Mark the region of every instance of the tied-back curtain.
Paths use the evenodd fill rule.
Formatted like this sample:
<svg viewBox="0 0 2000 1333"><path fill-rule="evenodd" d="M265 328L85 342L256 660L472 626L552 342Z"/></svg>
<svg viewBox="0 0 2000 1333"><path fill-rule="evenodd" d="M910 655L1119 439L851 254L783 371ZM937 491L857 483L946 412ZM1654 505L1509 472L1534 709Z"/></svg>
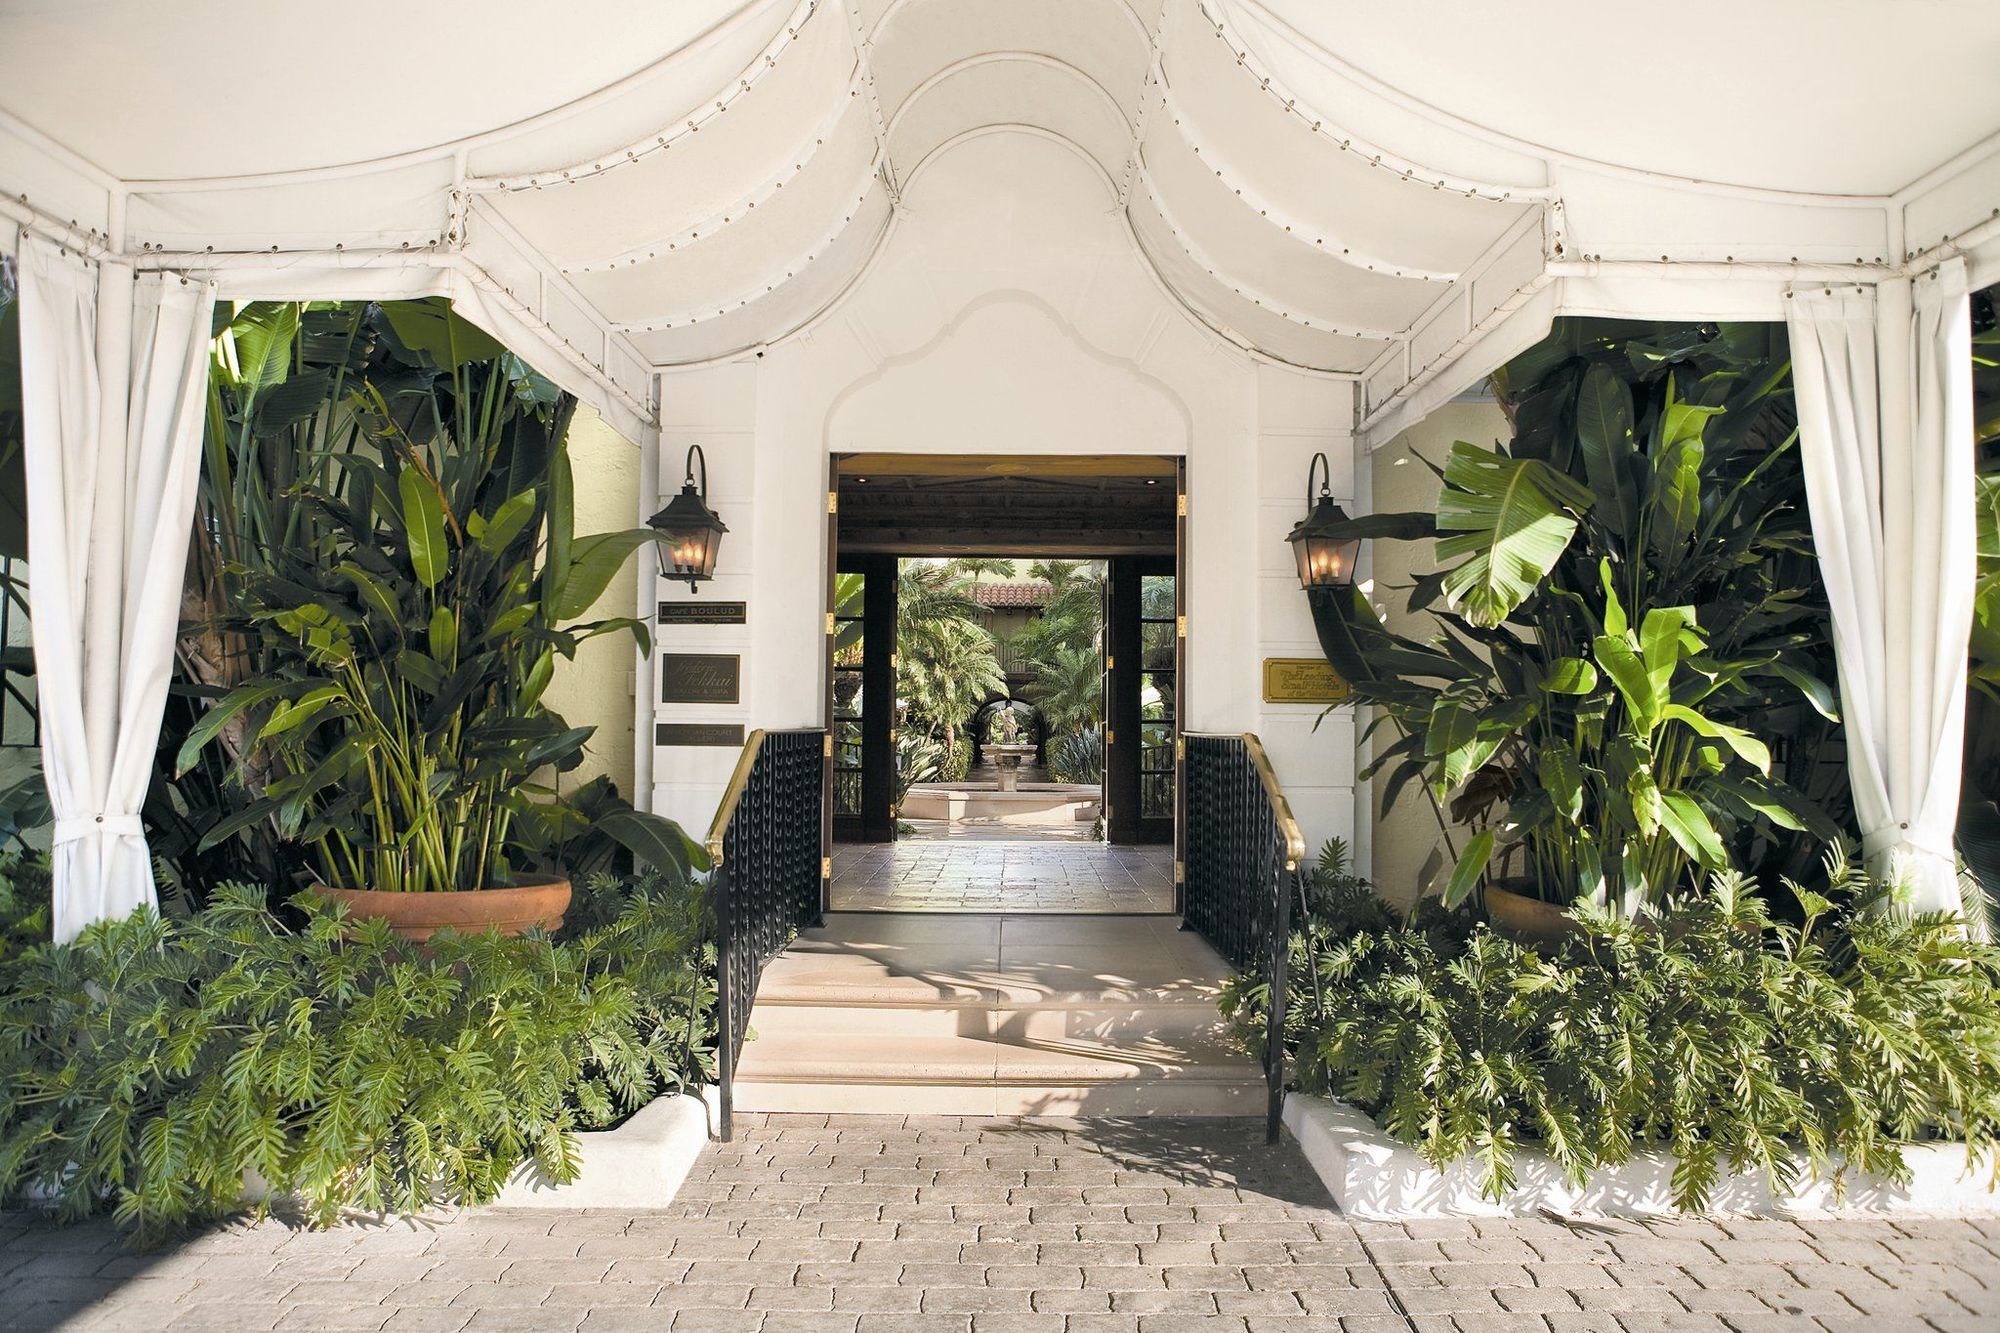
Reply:
<svg viewBox="0 0 2000 1333"><path fill-rule="evenodd" d="M1965 266L1955 259L1913 282L1890 281L1875 289L1799 290L1788 301L1788 322L1812 531L1831 606L1853 796L1869 866L1906 884L1916 910L1960 909L1953 838L1959 794L1969 633L1976 575L1970 324Z"/></svg>
<svg viewBox="0 0 2000 1333"><path fill-rule="evenodd" d="M157 899L140 816L164 711L195 499L214 293L212 287L171 274L136 274L130 265L89 262L35 238L23 238L19 267L19 317L29 530L30 602L44 768L55 821L52 847L54 937L67 942L94 921L121 917Z"/></svg>

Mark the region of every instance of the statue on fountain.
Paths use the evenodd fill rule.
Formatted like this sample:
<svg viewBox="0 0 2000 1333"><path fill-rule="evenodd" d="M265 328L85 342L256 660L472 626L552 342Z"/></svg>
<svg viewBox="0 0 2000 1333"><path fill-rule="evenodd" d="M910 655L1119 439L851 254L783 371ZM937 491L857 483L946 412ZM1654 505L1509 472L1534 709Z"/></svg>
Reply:
<svg viewBox="0 0 2000 1333"><path fill-rule="evenodd" d="M988 724L985 753L995 765L998 789L1002 791L1017 791L1018 773L1020 765L1035 754L1036 745L1022 739L1020 717L1014 705L1009 701L995 711Z"/></svg>

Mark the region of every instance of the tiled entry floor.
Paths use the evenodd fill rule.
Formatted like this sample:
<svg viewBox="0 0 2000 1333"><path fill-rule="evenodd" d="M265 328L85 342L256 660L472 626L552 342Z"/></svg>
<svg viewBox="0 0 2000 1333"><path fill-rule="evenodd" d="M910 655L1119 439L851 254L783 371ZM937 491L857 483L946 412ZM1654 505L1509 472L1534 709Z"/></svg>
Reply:
<svg viewBox="0 0 2000 1333"><path fill-rule="evenodd" d="M1172 913L1174 906L1171 846L1113 846L1074 842L904 839L890 844L845 844L834 848L830 906L837 911L924 911L1032 913Z"/></svg>

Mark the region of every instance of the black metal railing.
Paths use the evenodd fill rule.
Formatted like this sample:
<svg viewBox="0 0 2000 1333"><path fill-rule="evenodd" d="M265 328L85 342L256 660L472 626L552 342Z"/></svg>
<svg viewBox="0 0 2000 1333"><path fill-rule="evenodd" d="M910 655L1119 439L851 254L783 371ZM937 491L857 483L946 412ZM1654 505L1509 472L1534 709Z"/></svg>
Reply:
<svg viewBox="0 0 2000 1333"><path fill-rule="evenodd" d="M726 1141L732 1136L733 1079L763 967L803 929L822 919L822 826L826 732L815 729L751 732L709 833L707 848L712 861L711 906L717 951L717 1063L719 1135Z"/></svg>
<svg viewBox="0 0 2000 1333"><path fill-rule="evenodd" d="M1275 1143L1280 1129L1285 1080L1284 1022L1288 1004L1287 977L1288 946L1293 900L1302 893L1301 868L1305 853L1304 841L1261 744L1255 735L1184 733L1185 808L1183 926L1199 933L1239 972L1259 978L1268 988L1268 1021L1264 1060L1268 1092L1267 1139Z"/></svg>

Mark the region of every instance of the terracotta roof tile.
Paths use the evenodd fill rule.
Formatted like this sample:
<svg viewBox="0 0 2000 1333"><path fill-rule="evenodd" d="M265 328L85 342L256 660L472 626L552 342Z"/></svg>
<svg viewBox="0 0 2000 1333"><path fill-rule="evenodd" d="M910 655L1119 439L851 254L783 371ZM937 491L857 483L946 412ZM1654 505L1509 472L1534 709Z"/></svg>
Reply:
<svg viewBox="0 0 2000 1333"><path fill-rule="evenodd" d="M1049 583L1041 581L982 583L972 590L973 600L990 609L1029 608L1043 606L1050 600L1053 589Z"/></svg>

